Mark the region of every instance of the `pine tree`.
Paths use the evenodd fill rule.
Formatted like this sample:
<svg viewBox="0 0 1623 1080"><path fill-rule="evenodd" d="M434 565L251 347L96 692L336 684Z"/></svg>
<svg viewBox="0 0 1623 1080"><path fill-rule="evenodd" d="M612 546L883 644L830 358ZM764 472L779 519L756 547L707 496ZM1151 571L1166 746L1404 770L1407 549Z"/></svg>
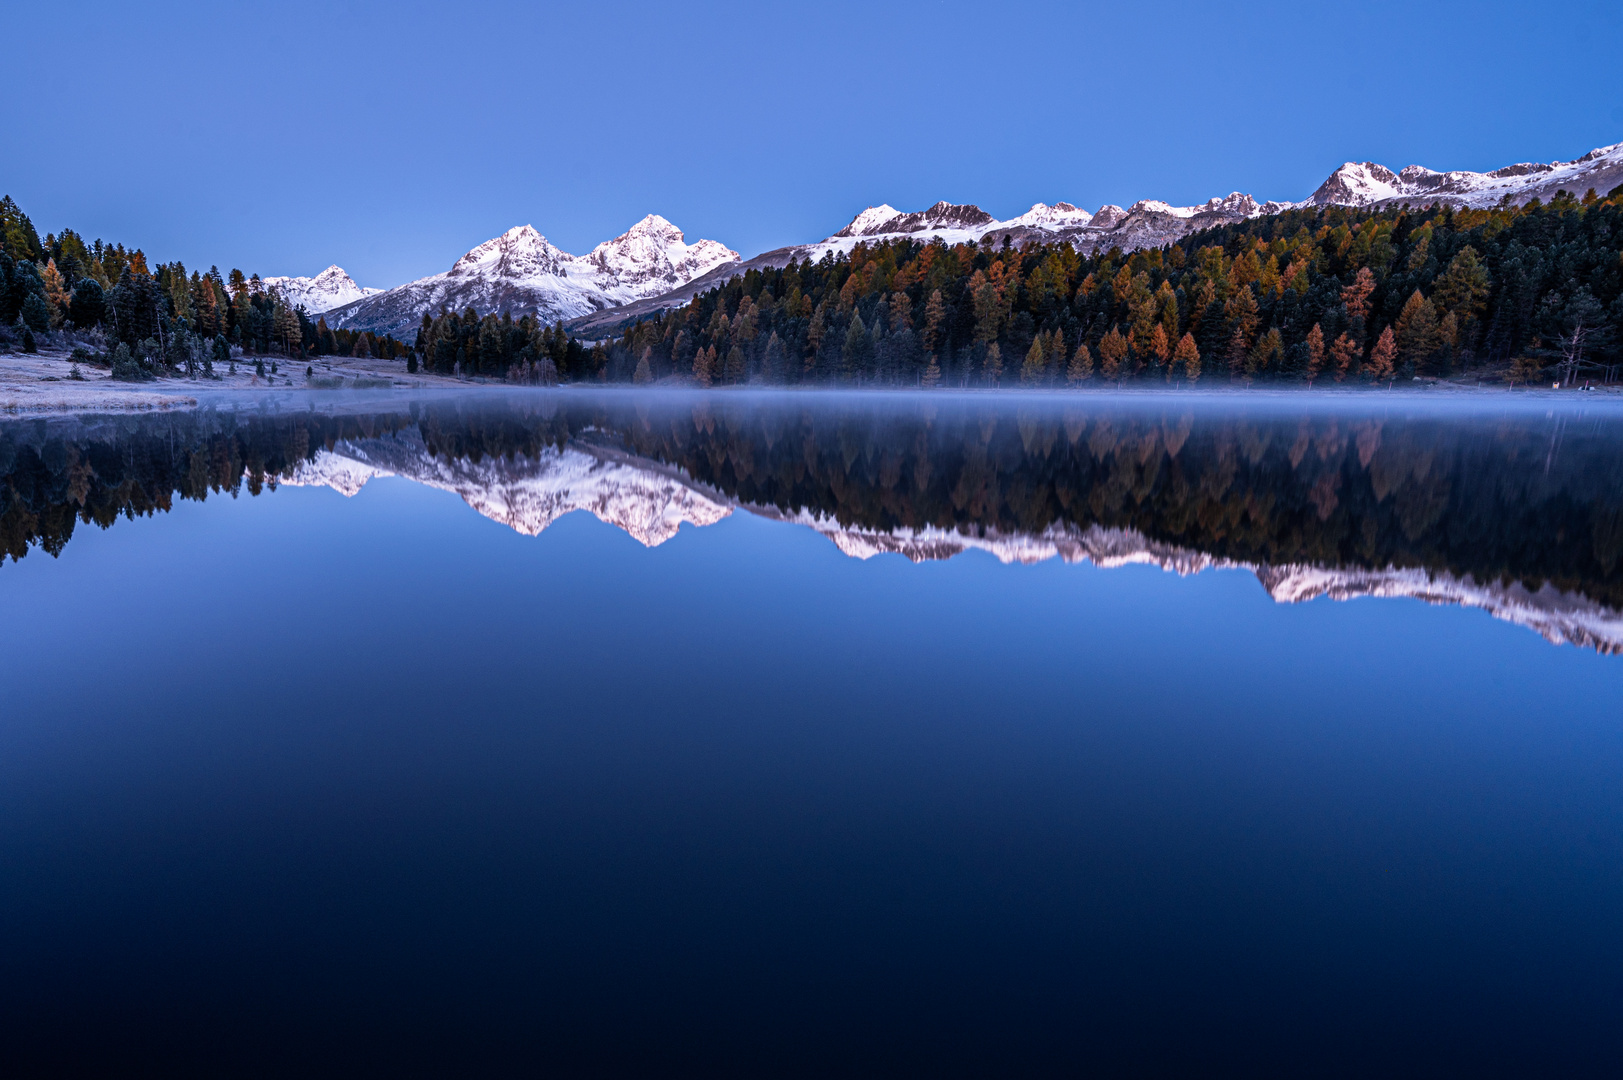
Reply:
<svg viewBox="0 0 1623 1080"><path fill-rule="evenodd" d="M846 379L860 375L868 368L868 352L871 344L866 327L861 318L860 312L853 312L844 340L842 353L843 368Z"/></svg>
<svg viewBox="0 0 1623 1080"><path fill-rule="evenodd" d="M766 378L771 381L787 381L786 358L782 342L775 328L770 334L764 350L763 363Z"/></svg>
<svg viewBox="0 0 1623 1080"><path fill-rule="evenodd" d="M1322 368L1325 357L1325 346L1324 337L1320 324L1315 323L1309 331L1306 341L1308 355L1306 372L1308 384L1310 387Z"/></svg>
<svg viewBox="0 0 1623 1080"><path fill-rule="evenodd" d="M984 369L987 385L995 387L999 384L1003 368L1000 346L995 341L987 346L984 362Z"/></svg>
<svg viewBox="0 0 1623 1080"><path fill-rule="evenodd" d="M744 382L746 377L746 365L744 356L739 345L733 344L727 354L725 364L725 381L730 384L740 384Z"/></svg>
<svg viewBox="0 0 1623 1080"><path fill-rule="evenodd" d="M87 277L79 281L74 287L70 303L70 318L76 328L86 329L100 324L106 316L107 306L105 291L95 279Z"/></svg>
<svg viewBox="0 0 1623 1080"><path fill-rule="evenodd" d="M42 294L31 290L24 298L20 310L20 316L27 329L34 332L43 332L50 329L52 321L51 307Z"/></svg>
<svg viewBox="0 0 1623 1080"><path fill-rule="evenodd" d="M931 354L928 359L928 363L921 378L921 385L927 389L934 389L940 382L942 373L935 355Z"/></svg>

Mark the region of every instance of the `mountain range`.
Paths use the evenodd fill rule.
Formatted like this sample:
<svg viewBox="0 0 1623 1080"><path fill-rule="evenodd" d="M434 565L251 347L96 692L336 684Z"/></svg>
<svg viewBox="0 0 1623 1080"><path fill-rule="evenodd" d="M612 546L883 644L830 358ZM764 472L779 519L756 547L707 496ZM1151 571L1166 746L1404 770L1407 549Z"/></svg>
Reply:
<svg viewBox="0 0 1623 1080"><path fill-rule="evenodd" d="M1092 214L1069 203L1037 204L1017 217L1000 221L975 205L940 202L922 211L903 212L886 205L866 208L844 227L820 241L774 249L747 260L714 240L686 243L681 229L652 214L623 234L578 257L554 247L530 225L519 226L466 252L448 271L387 290L362 290L336 265L314 279L276 279L290 298L305 295L308 313L325 312L329 325L391 334L408 342L424 314L442 309L535 314L548 322L563 320L580 336L605 335L631 320L677 306L747 270L847 253L858 243L904 238L920 241L1014 243L1067 242L1086 254L1116 246L1128 250L1161 246L1202 229L1302 207L1339 205L1370 208L1401 203L1479 207L1549 198L1557 191L1606 193L1623 182L1623 142L1566 162L1515 164L1491 172L1437 171L1414 165L1397 172L1372 162L1347 162L1335 170L1310 196L1298 202L1261 202L1239 191L1195 206L1174 206L1158 200L1141 200L1125 208L1108 203Z"/></svg>

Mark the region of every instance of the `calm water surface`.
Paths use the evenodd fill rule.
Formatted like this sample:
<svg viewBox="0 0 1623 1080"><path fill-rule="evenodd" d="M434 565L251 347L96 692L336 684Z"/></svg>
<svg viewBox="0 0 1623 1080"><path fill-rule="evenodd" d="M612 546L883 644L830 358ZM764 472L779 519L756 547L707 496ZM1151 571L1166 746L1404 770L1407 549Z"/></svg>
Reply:
<svg viewBox="0 0 1623 1080"><path fill-rule="evenodd" d="M1623 1039L1623 410L1508 397L1445 407L1411 399L947 397L538 392L486 397L295 397L171 416L51 418L0 422L0 544L19 560L0 567L0 1067L6 1074L819 1076L838 1075L1617 1075Z"/></svg>

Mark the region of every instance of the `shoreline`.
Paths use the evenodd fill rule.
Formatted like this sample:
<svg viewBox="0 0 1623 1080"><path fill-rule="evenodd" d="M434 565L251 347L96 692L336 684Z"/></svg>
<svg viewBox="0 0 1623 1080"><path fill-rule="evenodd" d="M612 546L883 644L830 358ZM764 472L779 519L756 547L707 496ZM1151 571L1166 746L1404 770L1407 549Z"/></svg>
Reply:
<svg viewBox="0 0 1623 1080"><path fill-rule="evenodd" d="M510 387L506 382L452 377L426 372L406 375L402 361L370 358L318 357L284 363L281 357L239 358L237 374L223 373L215 379L171 377L144 384L114 381L105 369L80 366L80 379L72 378L73 362L64 350L43 350L37 354L0 354L0 418L82 412L135 412L168 411L199 407L200 398L226 392L266 393L451 390L478 392L535 387ZM1340 401L1431 398L1528 399L1554 401L1623 399L1623 384L1554 388L1546 384L1509 387L1427 377L1383 387L1331 382L1313 387L1264 384L1246 386L1214 381L1200 385L1100 384L1083 388L1006 386L995 387L940 386L928 392L919 387L859 385L849 386L782 386L755 384L701 388L688 379L669 377L652 384L561 384L596 391L743 393L776 392L1058 397L1229 397L1281 399L1299 396ZM389 386L311 387L302 373L308 366L318 379L389 381ZM287 369L262 380L254 373L252 364L261 359Z"/></svg>

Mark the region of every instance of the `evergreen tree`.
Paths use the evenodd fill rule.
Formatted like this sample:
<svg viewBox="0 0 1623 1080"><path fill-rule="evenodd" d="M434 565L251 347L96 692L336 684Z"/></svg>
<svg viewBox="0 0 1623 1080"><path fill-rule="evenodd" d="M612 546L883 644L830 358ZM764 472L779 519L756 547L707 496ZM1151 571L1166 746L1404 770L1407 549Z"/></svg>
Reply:
<svg viewBox="0 0 1623 1080"><path fill-rule="evenodd" d="M27 329L36 332L43 332L51 328L52 314L50 306L41 293L31 291L26 294L20 309L20 316Z"/></svg>
<svg viewBox="0 0 1623 1080"><path fill-rule="evenodd" d="M87 329L102 323L106 313L106 297L101 286L95 279L87 277L82 279L75 285L71 296L69 308L70 319L75 327Z"/></svg>
<svg viewBox="0 0 1623 1080"><path fill-rule="evenodd" d="M999 386L1003 367L1000 347L995 341L987 346L983 367L987 385L994 387Z"/></svg>

